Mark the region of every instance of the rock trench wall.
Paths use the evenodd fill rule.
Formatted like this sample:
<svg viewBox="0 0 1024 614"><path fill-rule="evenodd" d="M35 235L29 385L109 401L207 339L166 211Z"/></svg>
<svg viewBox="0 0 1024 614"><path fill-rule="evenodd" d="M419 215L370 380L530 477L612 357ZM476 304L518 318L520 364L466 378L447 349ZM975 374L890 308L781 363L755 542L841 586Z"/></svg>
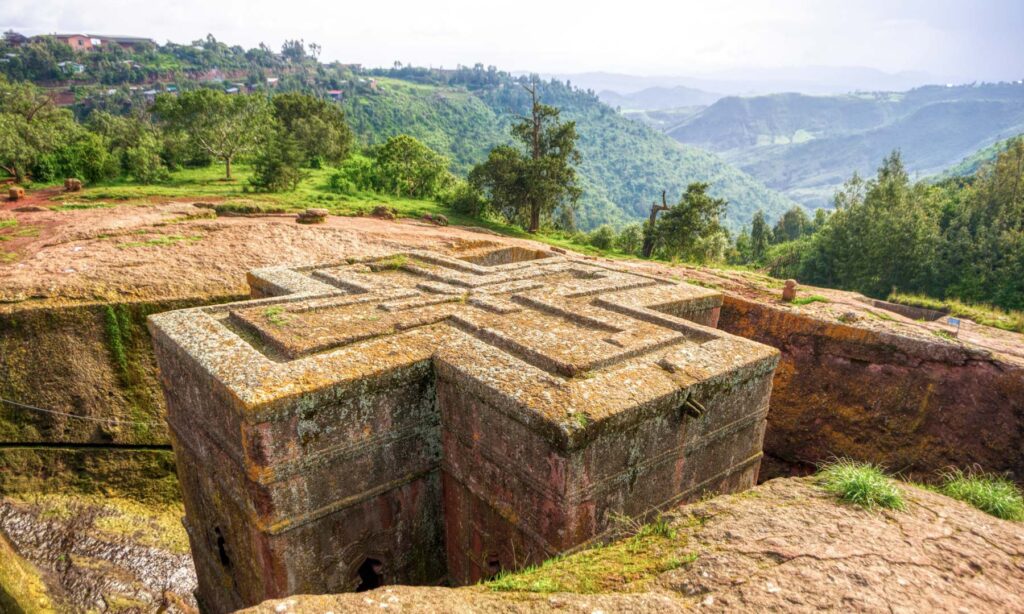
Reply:
<svg viewBox="0 0 1024 614"><path fill-rule="evenodd" d="M774 383L760 479L810 472L815 464L839 455L877 462L922 479L953 465L1009 473L1019 482L1024 481L1024 373L1015 366L941 342L902 344L884 334L835 323L826 323L784 309L727 295L719 324L723 330L777 347L783 353ZM145 317L151 313L241 298L225 296L158 302L16 309L0 312L0 397L79 415L159 423L155 426L102 424L31 412L0 404L0 494L50 488L85 492L112 491L139 498L178 498L172 455L168 450L128 450L64 447L3 447L4 442L70 444L83 442L164 446L169 443L163 420L164 406Z"/></svg>
<svg viewBox="0 0 1024 614"><path fill-rule="evenodd" d="M783 353L774 378L760 479L810 472L814 465L839 456L877 463L914 479L929 481L951 466L1006 473L1019 482L1024 481L1024 369L987 354L940 340L924 340L814 319L783 308L726 295L719 324L722 330L776 347Z"/></svg>
<svg viewBox="0 0 1024 614"><path fill-rule="evenodd" d="M192 299L126 303L96 303L88 305L12 308L0 311L0 397L18 403L87 418L82 419L31 410L0 402L0 495L45 490L115 494L160 501L180 499L165 421L165 403L156 375L156 365L145 319L149 314L236 297L198 297Z"/></svg>

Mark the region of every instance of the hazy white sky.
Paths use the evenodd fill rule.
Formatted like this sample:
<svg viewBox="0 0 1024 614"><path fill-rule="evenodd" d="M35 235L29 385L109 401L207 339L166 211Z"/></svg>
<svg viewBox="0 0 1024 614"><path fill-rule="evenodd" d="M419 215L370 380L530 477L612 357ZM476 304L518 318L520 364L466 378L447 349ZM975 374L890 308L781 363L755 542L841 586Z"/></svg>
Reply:
<svg viewBox="0 0 1024 614"><path fill-rule="evenodd" d="M322 59L361 63L368 66L389 65L396 60L422 65L493 64L503 69L545 72L619 71L634 74L692 74L734 68L824 66L865 66L892 72L910 70L963 80L1024 78L1024 0L819 0L744 0L588 1L520 0L516 2L343 0L0 0L0 26L31 34L62 31L149 36L159 41L187 42L211 33L224 42L250 47L262 41L277 49L285 38L300 38L323 45Z"/></svg>

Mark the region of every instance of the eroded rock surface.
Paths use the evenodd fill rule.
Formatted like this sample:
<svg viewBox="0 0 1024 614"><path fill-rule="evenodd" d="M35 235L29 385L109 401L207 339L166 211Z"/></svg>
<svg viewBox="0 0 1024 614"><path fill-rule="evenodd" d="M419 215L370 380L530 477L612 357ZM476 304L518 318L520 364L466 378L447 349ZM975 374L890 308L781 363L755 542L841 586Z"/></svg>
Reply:
<svg viewBox="0 0 1024 614"><path fill-rule="evenodd" d="M752 490L681 508L672 524L680 551L697 556L693 561L668 571L621 583L616 588L594 594L498 592L488 585L457 589L402 587L386 587L365 593L330 596L299 596L266 602L246 612L265 614L292 612L404 611L429 612L662 612L700 610L731 612L796 611L957 611L1000 612L1020 611L1024 571L1024 526L992 517L955 500L909 485L901 485L908 503L907 511L871 511L838 502L820 490L810 478L774 479ZM616 570L578 562L585 552L546 567L528 578L539 586L577 585L587 573L606 578Z"/></svg>
<svg viewBox="0 0 1024 614"><path fill-rule="evenodd" d="M97 500L44 496L40 502L0 498L0 529L15 552L38 570L50 601L59 612L194 612L196 605L193 595L196 585L195 573L181 526L156 523L158 515L148 516L144 507L129 503L130 511L119 510Z"/></svg>

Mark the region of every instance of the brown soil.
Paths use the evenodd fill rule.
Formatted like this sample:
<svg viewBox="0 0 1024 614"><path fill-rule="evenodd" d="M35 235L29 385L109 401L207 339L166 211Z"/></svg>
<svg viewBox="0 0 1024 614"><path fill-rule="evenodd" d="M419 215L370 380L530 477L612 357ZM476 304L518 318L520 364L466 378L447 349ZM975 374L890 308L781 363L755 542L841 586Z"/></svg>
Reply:
<svg viewBox="0 0 1024 614"><path fill-rule="evenodd" d="M208 218L212 212L187 203L167 203L65 211L15 212L9 202L0 207L0 215L17 219L19 228L38 228L38 237L13 237L0 245L17 259L0 267L0 302L44 301L48 304L97 300L115 301L247 293L245 272L261 266L329 262L355 255L374 255L411 247L456 251L499 239L484 229L444 228L417 220L389 221L366 217L331 217L322 225L298 225L292 215ZM530 243L501 238L502 243Z"/></svg>
<svg viewBox="0 0 1024 614"><path fill-rule="evenodd" d="M688 550L696 554L694 563L599 594L496 593L485 585L458 589L403 587L387 587L365 593L330 596L298 596L266 602L248 612L274 614L289 612L339 612L375 610L429 612L535 612L556 610L571 612L664 612L696 609L733 612L796 611L1021 611L1020 587L1024 585L1024 526L997 519L957 501L910 485L901 485L909 505L906 511L870 511L838 502L820 490L810 478L774 480L745 493L723 497L679 509L676 540L686 540Z"/></svg>

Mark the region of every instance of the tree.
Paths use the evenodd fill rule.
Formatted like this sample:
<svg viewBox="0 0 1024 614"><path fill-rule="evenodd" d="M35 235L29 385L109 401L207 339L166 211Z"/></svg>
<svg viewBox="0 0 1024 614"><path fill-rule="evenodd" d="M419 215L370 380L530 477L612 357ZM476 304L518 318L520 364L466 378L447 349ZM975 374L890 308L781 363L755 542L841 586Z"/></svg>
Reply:
<svg viewBox="0 0 1024 614"><path fill-rule="evenodd" d="M104 111L94 110L89 116L86 126L91 131L103 137L111 154L119 163L121 173L129 176L141 183L152 183L161 181L167 177L167 169L161 157L162 143L157 130L145 116L123 116L113 115Z"/></svg>
<svg viewBox="0 0 1024 614"><path fill-rule="evenodd" d="M180 133L197 148L225 164L225 178L231 180L231 163L238 157L254 151L260 141L260 136L270 127L271 121L270 107L265 97L254 95L228 95L220 91L201 89L183 93L176 97L165 95L158 96L154 108L155 113L168 131Z"/></svg>
<svg viewBox="0 0 1024 614"><path fill-rule="evenodd" d="M693 260L708 260L712 252L720 252L723 248L718 237L724 234L718 218L724 213L727 203L724 199L714 198L707 194L709 185L705 183L695 182L690 184L678 203L669 208L658 221L655 228L656 249L666 257Z"/></svg>
<svg viewBox="0 0 1024 614"><path fill-rule="evenodd" d="M55 151L65 138L77 128L70 113L55 106L47 95L34 85L26 83L10 83L0 76L0 168L21 183L27 179L30 173L45 156Z"/></svg>
<svg viewBox="0 0 1024 614"><path fill-rule="evenodd" d="M769 246L769 239L771 232L766 221L763 211L759 209L753 217L750 235L750 254L753 262L762 262Z"/></svg>
<svg viewBox="0 0 1024 614"><path fill-rule="evenodd" d="M550 219L559 209L563 214L563 225L571 224L571 214L582 191L578 186L575 165L581 160L576 147L577 134L574 121L559 122L559 109L538 102L536 83L525 87L531 97L531 116L519 118L510 131L520 146L500 146L491 150L487 160L473 169L470 174L470 182L489 198L492 208L510 220L523 225L531 233L537 232L545 219Z"/></svg>
<svg viewBox="0 0 1024 614"><path fill-rule="evenodd" d="M662 190L662 201L661 205L652 202L648 222L644 225L643 236L643 242L641 250L641 256L646 259L652 256L655 244L655 230L657 223L657 217L658 213L669 209L666 198L666 191Z"/></svg>
<svg viewBox="0 0 1024 614"><path fill-rule="evenodd" d="M454 179L447 169L449 164L448 159L432 150L416 139L408 135L399 135L388 139L385 143L372 149L372 155L375 166L375 187L380 191L402 196L419 198L434 197Z"/></svg>
<svg viewBox="0 0 1024 614"><path fill-rule="evenodd" d="M804 209L798 206L794 206L788 210L778 221L775 226L772 233L773 243L779 243L796 240L805 235L810 234L813 230L813 225L811 220Z"/></svg>
<svg viewBox="0 0 1024 614"><path fill-rule="evenodd" d="M306 175L301 169L303 161L303 155L296 139L281 126L270 129L253 156L253 173L249 180L251 185L259 191L275 192L295 190Z"/></svg>
<svg viewBox="0 0 1024 614"><path fill-rule="evenodd" d="M286 40L282 46L281 55L289 61L292 62L300 62L306 58L306 50L304 40L301 39L297 40Z"/></svg>
<svg viewBox="0 0 1024 614"><path fill-rule="evenodd" d="M972 301L987 301L1008 309L1024 309L1024 138L1019 137L1010 141L996 159L979 170L969 187L950 186L946 198L951 201L952 215L945 232L941 258L942 283L945 292Z"/></svg>
<svg viewBox="0 0 1024 614"><path fill-rule="evenodd" d="M937 256L941 240L939 194L938 188L925 183L911 184L898 151L894 151L881 165L875 178L865 181L855 174L835 196L835 210L820 229L807 239L802 239L783 252L785 264L779 266L791 274L796 269L802 281L857 290L872 296L884 298L895 288L907 291L923 292L936 291Z"/></svg>
<svg viewBox="0 0 1024 614"><path fill-rule="evenodd" d="M345 118L343 110L337 105L309 95L296 92L276 94L272 99L274 117L295 142L305 166L318 167L321 161L337 164L344 160L350 152L353 136Z"/></svg>

